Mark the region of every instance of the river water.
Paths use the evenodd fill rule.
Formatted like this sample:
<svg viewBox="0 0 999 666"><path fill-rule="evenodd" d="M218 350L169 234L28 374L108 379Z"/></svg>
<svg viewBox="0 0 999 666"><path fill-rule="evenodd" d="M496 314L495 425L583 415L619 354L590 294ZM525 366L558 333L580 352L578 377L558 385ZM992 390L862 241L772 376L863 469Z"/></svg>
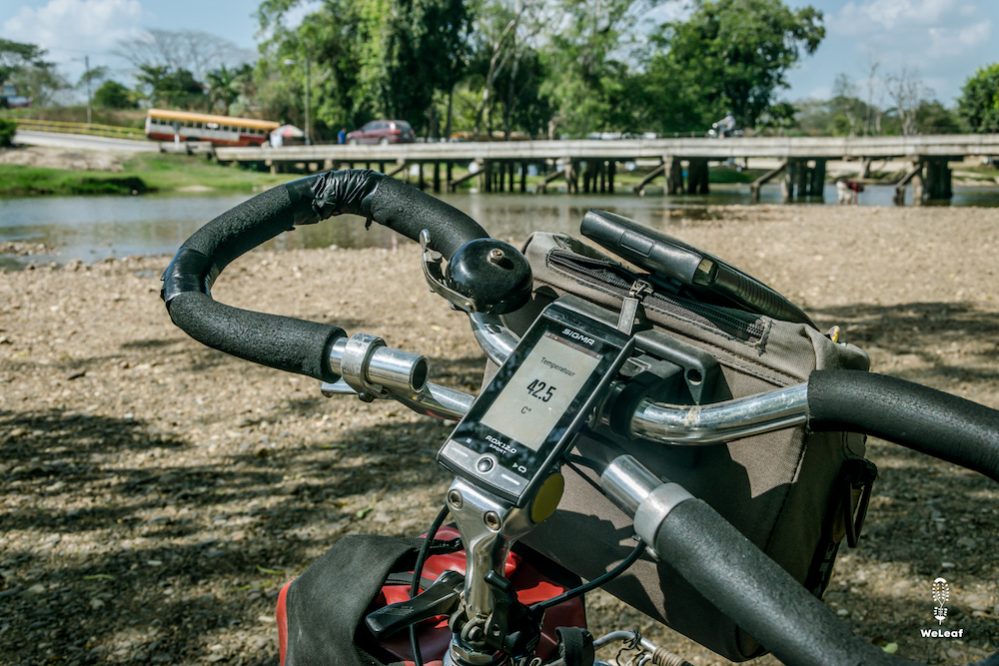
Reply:
<svg viewBox="0 0 999 666"><path fill-rule="evenodd" d="M249 195L204 196L172 195L137 197L53 197L0 199L0 243L11 241L45 245L53 250L49 254L22 256L0 254L0 269L16 270L30 263L64 262L74 260L97 261L108 257L173 253L182 241L204 223L246 199ZM481 223L495 237L518 241L538 229L576 234L581 216L590 208L605 208L660 229L674 222L722 217L725 205L750 204L747 187L716 187L710 196L663 197L655 193L642 198L629 194L607 195L584 195L454 194L441 197ZM398 240L393 233L375 224L368 232L357 218L343 217L278 236L270 245L277 247L385 247ZM949 205L999 207L999 188L955 188L955 196ZM893 187L872 186L861 195L861 205L892 205ZM762 203L779 203L779 190L775 187L763 189ZM835 201L835 190L831 185L826 192L826 206Z"/></svg>

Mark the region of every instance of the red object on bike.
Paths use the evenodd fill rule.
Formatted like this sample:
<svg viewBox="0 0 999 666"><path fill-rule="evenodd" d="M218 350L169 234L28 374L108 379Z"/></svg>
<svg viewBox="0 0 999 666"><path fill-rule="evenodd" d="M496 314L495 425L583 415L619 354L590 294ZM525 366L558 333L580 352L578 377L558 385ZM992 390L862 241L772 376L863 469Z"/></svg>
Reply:
<svg viewBox="0 0 999 666"><path fill-rule="evenodd" d="M511 552L507 559L503 575L512 583L521 604L529 605L552 598L565 592L568 588L554 581L535 566L530 555ZM546 610L542 623L540 640L534 653L546 661L555 657L558 640L555 632L556 628L569 626L586 627L585 605L581 596L561 603ZM425 666L439 666L450 642L451 636L446 616L440 616L417 624L417 635ZM466 558L464 549L449 553L427 557L422 574L424 580L434 580L442 573L449 570L464 574ZM279 594L276 609L279 645L280 665L284 666L287 651L288 637L286 602L290 582L284 586ZM413 665L408 632L404 631L379 643L380 647L395 657L405 666ZM409 585L383 585L368 612L389 604L407 600L409 596ZM452 540L460 536L456 528L442 527L435 536L439 540Z"/></svg>

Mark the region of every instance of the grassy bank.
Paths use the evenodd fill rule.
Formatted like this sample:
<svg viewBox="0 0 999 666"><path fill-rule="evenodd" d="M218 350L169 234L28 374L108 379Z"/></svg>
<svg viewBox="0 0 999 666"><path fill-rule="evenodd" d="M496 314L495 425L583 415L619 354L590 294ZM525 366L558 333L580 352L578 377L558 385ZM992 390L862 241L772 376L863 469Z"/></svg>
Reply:
<svg viewBox="0 0 999 666"><path fill-rule="evenodd" d="M86 195L91 194L117 194L122 195L181 192L250 192L263 189L300 176L300 174L272 174L258 172L235 166L222 166L200 157L158 154L141 154L122 162L121 171L107 171L55 168L14 164L0 164L0 196ZM756 176L755 171L743 171L723 167L710 169L711 183L748 183ZM617 191L628 191L642 179L644 171L628 172L622 169L617 172ZM532 190L543 181L543 176L528 177L528 187ZM463 189L478 187L478 182L474 178L464 184ZM458 177L465 172L456 168L454 176ZM561 184L555 182L553 188Z"/></svg>
<svg viewBox="0 0 999 666"><path fill-rule="evenodd" d="M136 156L124 162L120 171L100 171L65 169L7 164L0 164L0 196L118 194L123 195L190 191L249 192L266 188L287 180L294 176L265 174L237 168L217 165L202 158L172 155L149 154Z"/></svg>

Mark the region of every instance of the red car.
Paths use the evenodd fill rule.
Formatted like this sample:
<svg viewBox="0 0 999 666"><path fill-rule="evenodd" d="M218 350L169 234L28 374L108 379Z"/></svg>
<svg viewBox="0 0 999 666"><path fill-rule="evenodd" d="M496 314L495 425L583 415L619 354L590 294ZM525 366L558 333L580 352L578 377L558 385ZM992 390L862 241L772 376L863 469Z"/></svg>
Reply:
<svg viewBox="0 0 999 666"><path fill-rule="evenodd" d="M415 135L410 125L406 121L392 120L375 120L367 123L359 129L346 134L347 143L352 145L361 144L374 144L407 143L415 141Z"/></svg>

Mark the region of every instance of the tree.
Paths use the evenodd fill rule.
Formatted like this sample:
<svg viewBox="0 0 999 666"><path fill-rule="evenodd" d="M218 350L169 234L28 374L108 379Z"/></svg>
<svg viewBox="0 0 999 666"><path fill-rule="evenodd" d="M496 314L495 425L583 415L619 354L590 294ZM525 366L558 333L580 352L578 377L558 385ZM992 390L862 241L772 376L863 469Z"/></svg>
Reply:
<svg viewBox="0 0 999 666"><path fill-rule="evenodd" d="M207 105L207 98L202 84L196 80L191 72L185 69L173 70L165 66L145 65L140 67L139 73L136 78L140 85L146 89L146 97L153 105L162 105L187 109L204 109Z"/></svg>
<svg viewBox="0 0 999 666"><path fill-rule="evenodd" d="M20 94L29 97L34 105L43 106L50 101L54 93L67 87L67 83L57 72L54 64L44 59L48 52L33 44L17 42L0 38L0 83L11 83L17 88Z"/></svg>
<svg viewBox="0 0 999 666"><path fill-rule="evenodd" d="M967 122L973 132L999 132L999 62L981 68L965 82L958 104L959 112Z"/></svg>
<svg viewBox="0 0 999 666"><path fill-rule="evenodd" d="M218 68L208 72L205 81L210 109L229 116L232 107L242 95L246 93L252 84L253 68L248 63L235 68L230 68L223 64Z"/></svg>
<svg viewBox="0 0 999 666"><path fill-rule="evenodd" d="M314 116L326 129L357 125L379 116L408 120L418 132L436 125L433 102L435 93L452 90L462 71L470 19L464 0L327 0L310 13L296 29L287 29L282 19L300 0L266 0L258 12L262 30L272 36L261 45L262 59L258 62L257 77L265 107L285 118L299 118L303 115L304 63L309 58Z"/></svg>
<svg viewBox="0 0 999 666"><path fill-rule="evenodd" d="M915 110L915 121L919 132L925 134L942 134L959 133L963 131L960 117L952 110L947 108L937 100L923 100Z"/></svg>
<svg viewBox="0 0 999 666"><path fill-rule="evenodd" d="M36 66L43 66L47 64L44 58L47 52L36 45L27 43L22 43L0 38L0 83L6 82L16 73L27 67Z"/></svg>
<svg viewBox="0 0 999 666"><path fill-rule="evenodd" d="M550 36L544 55L548 78L543 89L556 105L556 115L552 123L572 136L584 136L593 131L632 129L634 96L627 92L635 92L628 81L630 74L622 50L624 36L630 32L638 17L656 3L640 0L605 0L595 5L584 0L561 0L558 7L562 29ZM644 101L645 108L651 108L663 101L654 96Z"/></svg>
<svg viewBox="0 0 999 666"><path fill-rule="evenodd" d="M688 20L665 23L651 41L652 47L645 56L645 89L653 91L655 99L663 104L662 109L670 115L660 115L659 129L703 129L730 111L741 126L752 127L773 102L775 93L788 87L786 72L805 54L814 53L825 34L822 13L809 5L792 11L780 0L693 0L694 11Z"/></svg>
<svg viewBox="0 0 999 666"><path fill-rule="evenodd" d="M897 72L887 75L884 80L884 87L894 106L893 110L900 123L901 133L907 136L918 132L917 117L917 109L933 94L922 81L917 70L913 68L904 67Z"/></svg>
<svg viewBox="0 0 999 666"><path fill-rule="evenodd" d="M100 82L104 81L108 75L108 68L104 66L95 66L97 67L92 67L82 73L75 87L84 89L88 86L93 86Z"/></svg>
<svg viewBox="0 0 999 666"><path fill-rule="evenodd" d="M126 60L137 70L147 67L163 67L170 71L187 70L196 80L204 80L209 72L222 66L235 67L251 61L253 56L252 52L240 48L230 41L203 31L191 30L174 31L155 29L149 29L136 38L120 41L114 53Z"/></svg>
<svg viewBox="0 0 999 666"><path fill-rule="evenodd" d="M94 102L95 106L111 109L119 109L136 108L136 103L131 92L125 85L113 80L105 80L97 89L94 94Z"/></svg>

